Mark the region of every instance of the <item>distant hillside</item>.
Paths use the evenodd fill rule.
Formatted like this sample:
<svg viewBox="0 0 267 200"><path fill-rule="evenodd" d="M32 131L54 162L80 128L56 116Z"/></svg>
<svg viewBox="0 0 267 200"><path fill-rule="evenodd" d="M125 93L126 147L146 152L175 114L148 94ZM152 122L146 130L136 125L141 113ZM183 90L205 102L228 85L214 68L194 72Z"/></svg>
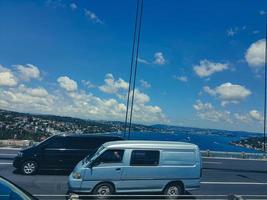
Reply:
<svg viewBox="0 0 267 200"><path fill-rule="evenodd" d="M117 132L124 131L124 123L115 121L100 121L86 120L75 118L50 115L42 115L23 113L16 112L3 110L0 109L0 139L28 139L38 141L43 137L47 137L51 135L64 132L65 133L94 133L113 132ZM144 131L148 132L157 131L159 129L148 126L137 124L132 124L132 131L136 131L140 132Z"/></svg>
<svg viewBox="0 0 267 200"><path fill-rule="evenodd" d="M23 113L16 112L3 110L0 109L0 139L26 139L38 141L43 137L47 137L54 134L61 133L87 133L120 132L124 132L124 123L117 121L101 121L87 120L69 117L56 116L52 115L42 115ZM150 126L139 124L132 124L132 131L137 132L143 132L172 133L200 134L211 135L223 135L229 137L234 137L238 136L240 138L255 137L258 135L254 133L221 130L186 127L172 126L159 124Z"/></svg>

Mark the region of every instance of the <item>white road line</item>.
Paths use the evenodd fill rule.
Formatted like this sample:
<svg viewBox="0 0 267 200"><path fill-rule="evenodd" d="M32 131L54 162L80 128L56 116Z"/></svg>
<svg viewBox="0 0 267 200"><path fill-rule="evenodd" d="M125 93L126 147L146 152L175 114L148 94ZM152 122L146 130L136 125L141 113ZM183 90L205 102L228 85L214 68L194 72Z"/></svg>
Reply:
<svg viewBox="0 0 267 200"><path fill-rule="evenodd" d="M0 150L15 150L13 151L21 150L23 148L19 148L5 147L0 147Z"/></svg>
<svg viewBox="0 0 267 200"><path fill-rule="evenodd" d="M233 185L267 185L267 183L255 182L201 182L201 184L206 184L221 185L230 185L228 184Z"/></svg>
<svg viewBox="0 0 267 200"><path fill-rule="evenodd" d="M12 163L1 163L0 161L0 165L12 165Z"/></svg>
<svg viewBox="0 0 267 200"><path fill-rule="evenodd" d="M222 164L222 162L207 162L203 161L203 164Z"/></svg>
<svg viewBox="0 0 267 200"><path fill-rule="evenodd" d="M0 156L16 156L18 154L2 154L1 152Z"/></svg>

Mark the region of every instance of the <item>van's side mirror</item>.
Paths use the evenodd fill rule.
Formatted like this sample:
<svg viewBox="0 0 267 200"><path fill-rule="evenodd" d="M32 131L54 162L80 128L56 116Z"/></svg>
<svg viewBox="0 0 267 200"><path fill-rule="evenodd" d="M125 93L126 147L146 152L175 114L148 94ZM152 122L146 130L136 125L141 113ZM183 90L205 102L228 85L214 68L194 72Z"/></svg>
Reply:
<svg viewBox="0 0 267 200"><path fill-rule="evenodd" d="M88 168L94 168L92 167L97 166L101 163L97 160L99 159L96 159L94 160L88 164Z"/></svg>
<svg viewBox="0 0 267 200"><path fill-rule="evenodd" d="M94 164L90 163L86 166L91 169L93 168L93 165Z"/></svg>
<svg viewBox="0 0 267 200"><path fill-rule="evenodd" d="M86 166L91 169L95 166L95 160L92 161Z"/></svg>

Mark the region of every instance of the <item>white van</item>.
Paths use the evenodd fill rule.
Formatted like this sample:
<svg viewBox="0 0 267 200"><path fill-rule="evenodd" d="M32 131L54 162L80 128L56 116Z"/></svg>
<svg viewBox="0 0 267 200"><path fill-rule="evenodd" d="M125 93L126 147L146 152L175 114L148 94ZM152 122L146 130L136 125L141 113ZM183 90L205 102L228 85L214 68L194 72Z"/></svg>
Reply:
<svg viewBox="0 0 267 200"><path fill-rule="evenodd" d="M199 189L202 167L201 157L198 146L189 143L177 142L147 141L117 141L115 142L109 142L102 145L95 154L87 157L78 163L76 167L69 177L69 194L74 195L90 193L100 198L117 193L136 193L143 192L162 193L170 197L175 197L184 193L185 190Z"/></svg>

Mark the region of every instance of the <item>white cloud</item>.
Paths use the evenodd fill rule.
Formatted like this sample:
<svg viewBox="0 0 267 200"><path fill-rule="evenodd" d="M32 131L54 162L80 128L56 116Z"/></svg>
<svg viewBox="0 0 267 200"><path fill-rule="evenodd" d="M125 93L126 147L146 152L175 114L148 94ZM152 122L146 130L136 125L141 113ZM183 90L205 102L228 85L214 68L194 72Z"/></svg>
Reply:
<svg viewBox="0 0 267 200"><path fill-rule="evenodd" d="M193 106L193 107L196 111L200 111L213 109L213 107L211 103L202 103L202 101L201 100L197 100L197 101Z"/></svg>
<svg viewBox="0 0 267 200"><path fill-rule="evenodd" d="M156 52L154 55L154 62L152 63L159 65L165 65L166 63L166 59L164 57L162 52Z"/></svg>
<svg viewBox="0 0 267 200"><path fill-rule="evenodd" d="M0 86L7 86L9 87L16 86L18 82L17 81L17 77L16 79L15 75L11 72L12 71L6 68L1 65L0 66Z"/></svg>
<svg viewBox="0 0 267 200"><path fill-rule="evenodd" d="M140 80L141 86L145 88L150 88L151 86L151 84L144 80Z"/></svg>
<svg viewBox="0 0 267 200"><path fill-rule="evenodd" d="M249 66L256 69L261 67L264 66L265 60L265 39L261 39L251 44L249 48L247 50L245 56L245 58Z"/></svg>
<svg viewBox="0 0 267 200"><path fill-rule="evenodd" d="M211 103L204 103L200 100L197 100L193 107L196 111L198 116L199 117L204 120L206 120L214 122L220 122L224 121L225 122L232 123L232 121L230 115L231 113L228 111L217 111L213 106Z"/></svg>
<svg viewBox="0 0 267 200"><path fill-rule="evenodd" d="M263 116L262 115L259 111L255 110L251 110L249 113L249 115L253 120L258 121L262 121L263 120Z"/></svg>
<svg viewBox="0 0 267 200"><path fill-rule="evenodd" d="M106 83L98 88L103 92L108 93L116 93L120 90L128 90L129 84L122 79L120 78L117 80L115 80L112 74L109 73L105 75L105 80L103 81Z"/></svg>
<svg viewBox="0 0 267 200"><path fill-rule="evenodd" d="M70 6L71 10L76 10L78 8L77 4L73 3L72 3L68 6Z"/></svg>
<svg viewBox="0 0 267 200"><path fill-rule="evenodd" d="M221 84L221 85L213 89L209 88L211 87L205 86L203 89L205 92L211 95L216 96L221 100L221 103L223 106L227 104L228 103L238 103L243 100L245 99L252 94L251 91L244 87L245 86L237 85L233 84L228 82L228 83Z"/></svg>
<svg viewBox="0 0 267 200"><path fill-rule="evenodd" d="M186 76L175 76L175 79L180 81L183 82L187 82L188 81L188 77Z"/></svg>
<svg viewBox="0 0 267 200"><path fill-rule="evenodd" d="M261 32L259 30L255 30L251 33L255 34L259 34Z"/></svg>
<svg viewBox="0 0 267 200"><path fill-rule="evenodd" d="M17 85L17 81L15 77L11 72L7 71L5 72L0 72L0 86L9 86L11 87Z"/></svg>
<svg viewBox="0 0 267 200"><path fill-rule="evenodd" d="M103 24L103 21L93 12L89 10L85 9L84 11L85 15L86 16L92 21L95 23Z"/></svg>
<svg viewBox="0 0 267 200"><path fill-rule="evenodd" d="M141 105L139 104L144 105L146 102L147 104L150 100L150 97L146 94L141 92L137 89L135 89L135 92L134 101L137 105ZM132 95L132 91L130 95L131 97Z"/></svg>
<svg viewBox="0 0 267 200"><path fill-rule="evenodd" d="M121 78L115 79L112 74L107 74L105 78L105 91L109 92L112 91L111 95L115 95L111 98L107 98L107 99L99 97L82 89L77 90L77 83L66 76L59 77L57 81L61 87L69 92L65 92L56 88L50 87L50 91L41 86L32 88L22 84L12 87L2 88L0 95L0 108L9 110L13 110L23 112L50 114L65 116L77 117L86 119L107 120L115 120L124 121L126 109L125 103L127 97L128 83ZM155 123L166 122L167 120L160 107L156 105L150 105L150 98L147 94L143 93L137 88L135 91L135 96L133 114L133 121L143 123ZM0 67L0 72L7 71L4 67ZM89 83L85 80L85 84Z"/></svg>
<svg viewBox="0 0 267 200"><path fill-rule="evenodd" d="M33 97L44 97L48 96L48 94L47 90L42 87L32 88L28 88L24 85L22 84L18 86L19 90L19 91L27 94Z"/></svg>
<svg viewBox="0 0 267 200"><path fill-rule="evenodd" d="M212 89L208 86L204 86L203 89L203 91L207 93L212 96L215 96L216 95L216 91Z"/></svg>
<svg viewBox="0 0 267 200"><path fill-rule="evenodd" d="M61 0L46 0L45 3L46 5L51 7L54 8L64 8L65 6L65 4L61 2L63 1Z"/></svg>
<svg viewBox="0 0 267 200"><path fill-rule="evenodd" d="M3 90L4 91L0 93L0 107L6 109L10 110L14 110L24 112L43 113L52 112L55 108L54 102L55 98L54 96L48 93L45 89L41 87L35 88L29 88L24 85L19 85L19 86L15 88L11 88Z"/></svg>
<svg viewBox="0 0 267 200"><path fill-rule="evenodd" d="M263 117L262 116L259 112L255 110L251 110L250 112L244 113L235 113L231 112L228 110L219 110L214 107L211 103L204 103L200 100L197 100L195 104L193 104L193 107L196 112L198 117L202 120L208 121L209 123L208 122L209 127L215 127L217 122L218 128L224 127L223 126L228 128L228 130L230 126L233 130L245 130L256 131L261 130ZM257 122L259 123L254 123Z"/></svg>
<svg viewBox="0 0 267 200"><path fill-rule="evenodd" d="M62 88L70 92L72 91L76 91L78 87L77 84L77 82L73 80L66 76L62 76L58 78L57 81Z"/></svg>
<svg viewBox="0 0 267 200"><path fill-rule="evenodd" d="M210 61L206 59L202 60L201 60L199 65L197 65L193 66L193 69L196 74L201 78L211 76L212 74L226 70L229 68L229 64L227 63L215 63Z"/></svg>
<svg viewBox="0 0 267 200"><path fill-rule="evenodd" d="M231 37L235 36L238 32L239 28L237 27L233 28L229 28L231 29L227 30L227 36Z"/></svg>
<svg viewBox="0 0 267 200"><path fill-rule="evenodd" d="M256 124L255 123L255 122L259 122L260 125L263 121L263 116L259 111L255 110L252 110L247 113L243 114L237 113L234 114L234 117L238 123L239 122L244 123L251 126Z"/></svg>
<svg viewBox="0 0 267 200"><path fill-rule="evenodd" d="M32 79L40 79L40 71L37 66L30 64L26 64L25 66L23 65L14 65L14 66L17 70L19 74L19 76L22 80L29 81Z"/></svg>
<svg viewBox="0 0 267 200"><path fill-rule="evenodd" d="M238 113L234 113L233 115L235 120L240 123L241 121L241 123L245 123L248 124L249 122L249 120L248 115L246 115Z"/></svg>
<svg viewBox="0 0 267 200"><path fill-rule="evenodd" d="M84 86L88 88L93 88L96 86L89 81L87 80L83 80L81 81Z"/></svg>
<svg viewBox="0 0 267 200"><path fill-rule="evenodd" d="M266 11L262 10L260 11L259 12L260 15L265 15L266 13Z"/></svg>
<svg viewBox="0 0 267 200"><path fill-rule="evenodd" d="M150 64L148 61L144 59L138 58L138 62L145 64Z"/></svg>

